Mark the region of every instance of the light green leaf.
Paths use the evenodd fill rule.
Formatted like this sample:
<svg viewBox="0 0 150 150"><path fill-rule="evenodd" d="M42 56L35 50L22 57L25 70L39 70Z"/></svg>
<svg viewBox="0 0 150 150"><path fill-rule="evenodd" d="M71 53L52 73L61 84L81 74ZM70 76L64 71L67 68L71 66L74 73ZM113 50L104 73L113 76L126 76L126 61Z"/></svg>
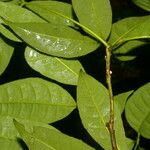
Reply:
<svg viewBox="0 0 150 150"><path fill-rule="evenodd" d="M128 100L125 108L125 112L127 120L133 129L134 129L144 137L146 138L150 138L150 132L147 131L150 131L150 102L149 104L150 96L150 83L147 83L147 84L141 87L136 91L133 94Z"/></svg>
<svg viewBox="0 0 150 150"><path fill-rule="evenodd" d="M19 143L18 144L17 139L15 140L6 139L2 137L0 137L0 146L1 150L12 150L11 148L13 148L13 150L18 150L23 150L23 149Z"/></svg>
<svg viewBox="0 0 150 150"><path fill-rule="evenodd" d="M85 128L89 133L104 149L111 150L111 145L109 131L106 125L108 123L109 119L109 99L108 90L100 83L90 76L82 72L81 73L79 77L79 81L77 89L77 103L79 111L80 116L83 124ZM119 150L127 150L127 145L125 141L125 137L121 118L120 116L121 114L118 108L117 103L115 106L115 127L117 142L117 146Z"/></svg>
<svg viewBox="0 0 150 150"><path fill-rule="evenodd" d="M108 36L110 32L112 21L112 15L111 8L109 0L72 0L73 6L73 7L78 18L80 23L87 27L101 37L101 38L106 39Z"/></svg>
<svg viewBox="0 0 150 150"><path fill-rule="evenodd" d="M22 7L11 3L1 2L0 3L0 16L5 19L12 22L45 22L45 21L30 11L24 8L22 8Z"/></svg>
<svg viewBox="0 0 150 150"><path fill-rule="evenodd" d="M75 107L75 103L73 99L70 95L69 93L59 86L53 83L43 80L39 78L28 78L26 79L19 80L12 82L8 83L0 86L0 115L3 116L9 116L13 118L18 118L22 119L29 120L46 123L50 123L61 119L68 115Z"/></svg>
<svg viewBox="0 0 150 150"><path fill-rule="evenodd" d="M7 38L14 41L19 42L20 42L20 39L17 38L14 33L13 33L1 24L0 25L0 33L2 34Z"/></svg>
<svg viewBox="0 0 150 150"><path fill-rule="evenodd" d="M145 10L149 11L150 13L150 0L132 0L136 5L144 9Z"/></svg>
<svg viewBox="0 0 150 150"><path fill-rule="evenodd" d="M61 26L49 23L12 23L8 22L9 25L14 31L19 36L27 43L33 47L44 53L49 54L55 56L68 58L81 56L89 53L93 51L98 48L99 44L94 40L86 36L84 36L77 31L69 27L65 26Z"/></svg>
<svg viewBox="0 0 150 150"><path fill-rule="evenodd" d="M120 109L120 112L123 113L125 106L126 102L128 98L133 92L133 90L123 93L119 94L115 96L114 97L115 102L117 103Z"/></svg>
<svg viewBox="0 0 150 150"><path fill-rule="evenodd" d="M13 53L14 48L10 45L6 43L4 39L3 40L1 36L0 39L0 75L3 73L8 65Z"/></svg>
<svg viewBox="0 0 150 150"><path fill-rule="evenodd" d="M132 150L135 143L136 142L129 138L126 138L126 140L128 147L129 150Z"/></svg>
<svg viewBox="0 0 150 150"><path fill-rule="evenodd" d="M118 48L112 51L115 56L118 60L124 61L128 61L132 60L136 58L136 53L133 51L137 50L135 49L138 48L147 44L146 42L138 40L134 40L126 42L118 47L116 47Z"/></svg>
<svg viewBox="0 0 150 150"><path fill-rule="evenodd" d="M81 69L84 70L82 66L78 60L72 60L64 59L56 57L48 56L40 53L29 47L27 47L25 51L25 58L28 64L35 70L39 72L43 75L50 78L62 83L67 84L73 85L77 85L78 78L79 74L79 72Z"/></svg>
<svg viewBox="0 0 150 150"><path fill-rule="evenodd" d="M113 24L112 28L112 32L109 41L109 43L113 45L113 46L120 45L125 42L130 40L141 39L150 38L150 15L142 17L132 17L123 19Z"/></svg>
<svg viewBox="0 0 150 150"><path fill-rule="evenodd" d="M92 148L86 144L79 140L72 137L70 137L56 130L48 129L49 128L44 128L39 126L39 127L34 126L33 128L33 132L27 132L22 124L18 123L19 122L14 121L14 123L17 129L24 140L27 144L30 150L71 150L69 149L76 150L93 150L93 148Z"/></svg>
<svg viewBox="0 0 150 150"><path fill-rule="evenodd" d="M59 16L54 13L55 12L62 14L70 18L73 18L72 6L70 4L62 2L56 1L31 1L33 2L26 3L26 5L25 6L36 13L37 14L41 16L41 17L45 19L49 22L53 23L66 25L73 26L73 23L69 20L65 18Z"/></svg>
<svg viewBox="0 0 150 150"><path fill-rule="evenodd" d="M19 150L22 149L20 144L18 140L16 139L20 138L20 136L14 125L13 120L13 118L8 116L0 116L0 144L1 148L8 150L10 147L14 147L15 150ZM24 124L25 127L27 131L32 132L33 130L33 126L41 126L47 128L54 129L53 127L43 123L39 122L35 122L21 119L18 119L16 120L23 124Z"/></svg>

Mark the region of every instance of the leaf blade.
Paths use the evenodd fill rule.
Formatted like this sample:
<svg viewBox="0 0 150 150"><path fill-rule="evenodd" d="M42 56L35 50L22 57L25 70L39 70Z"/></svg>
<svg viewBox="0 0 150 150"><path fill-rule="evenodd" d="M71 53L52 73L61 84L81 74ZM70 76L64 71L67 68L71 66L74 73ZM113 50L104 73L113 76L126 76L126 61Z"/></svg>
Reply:
<svg viewBox="0 0 150 150"><path fill-rule="evenodd" d="M67 150L73 149L74 150L78 149L89 150L93 150L93 148L92 148L81 141L74 138L68 136L62 133L57 130L53 130L41 127L37 127L35 126L32 133L27 132L23 126L19 123L15 121L14 123L17 129L21 135L28 145L31 150L34 149L38 150L42 149L49 150L58 150L56 149L62 150L66 149Z"/></svg>
<svg viewBox="0 0 150 150"><path fill-rule="evenodd" d="M44 55L39 53L33 49L29 47L27 47L25 51L25 58L27 62L32 68L40 73L45 76L55 80L62 83L72 85L77 85L78 78L79 74L79 72L81 69L84 70L82 66L78 60L73 60L63 59L61 58Z"/></svg>
<svg viewBox="0 0 150 150"><path fill-rule="evenodd" d="M87 27L97 34L98 35L104 39L108 39L107 38L110 32L111 27L112 15L110 4L111 3L107 0L103 1L104 0L91 0L93 1L87 0L79 0L81 1L76 0L72 0L73 6L73 7L78 18L80 23ZM101 10L100 8L103 6L103 7Z"/></svg>

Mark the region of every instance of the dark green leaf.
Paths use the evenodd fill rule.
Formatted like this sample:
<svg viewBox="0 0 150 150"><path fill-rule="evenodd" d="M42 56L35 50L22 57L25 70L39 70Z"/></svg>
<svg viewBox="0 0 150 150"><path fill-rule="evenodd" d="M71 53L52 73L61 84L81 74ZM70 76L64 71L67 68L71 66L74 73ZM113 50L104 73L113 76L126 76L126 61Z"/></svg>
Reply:
<svg viewBox="0 0 150 150"><path fill-rule="evenodd" d="M125 42L130 40L141 39L150 38L150 14L149 16L139 17L132 17L123 19L113 24L112 31L109 41L110 44L114 46L119 45Z"/></svg>
<svg viewBox="0 0 150 150"><path fill-rule="evenodd" d="M84 36L77 31L69 27L65 26L58 26L54 24L48 23L12 23L8 22L9 25L14 31L19 36L27 43L33 47L44 53L60 57L64 57L68 58L81 56L89 53L93 51L98 48L99 44L94 40L86 36Z"/></svg>
<svg viewBox="0 0 150 150"><path fill-rule="evenodd" d="M4 72L9 63L10 60L13 53L14 48L10 45L5 42L4 39L3 40L1 36L0 38L0 75Z"/></svg>
<svg viewBox="0 0 150 150"><path fill-rule="evenodd" d="M149 11L150 13L150 0L132 0L136 5L144 9L145 10Z"/></svg>
<svg viewBox="0 0 150 150"><path fill-rule="evenodd" d="M13 4L4 2L0 2L0 16L9 21L16 22L45 22L45 21L30 11L26 9L25 9L20 6Z"/></svg>
<svg viewBox="0 0 150 150"><path fill-rule="evenodd" d="M150 83L147 83L147 84L141 87L136 91L133 94L128 100L125 108L125 112L127 120L133 129L134 129L139 133L146 138L150 138L150 132L147 131L150 131L150 102L149 104L150 96Z"/></svg>
<svg viewBox="0 0 150 150"><path fill-rule="evenodd" d="M123 93L120 94L115 96L114 99L118 105L120 109L120 112L123 113L125 106L126 102L128 98L133 92L133 91L134 90Z"/></svg>
<svg viewBox="0 0 150 150"><path fill-rule="evenodd" d="M139 48L141 46L147 45L145 44L147 43L139 40L133 40L131 41L125 42L125 43L118 47L116 48L118 49L113 50L113 54L114 54L116 58L122 61L128 61L132 60L136 58L136 52L133 52L137 49L135 48Z"/></svg>
<svg viewBox="0 0 150 150"><path fill-rule="evenodd" d="M82 72L81 73L79 77L79 81L77 89L77 102L80 116L83 124L86 129L89 133L104 149L111 150L111 145L109 131L106 125L108 123L109 119L109 99L108 90L100 83L94 79L90 76ZM116 103L115 108L115 128L118 148L122 150L127 150L127 145L125 141L125 137L122 123L120 115L121 115L117 105Z"/></svg>
<svg viewBox="0 0 150 150"><path fill-rule="evenodd" d="M54 13L55 12L62 14L70 18L73 18L72 7L70 4L65 3L57 1L31 1L33 2L26 3L26 5L25 6L39 15L45 19L49 22L58 24L69 25L73 26L73 23L71 22L67 19L63 18L59 16Z"/></svg>
<svg viewBox="0 0 150 150"><path fill-rule="evenodd" d="M93 150L93 148L92 148L81 141L72 137L70 137L56 130L40 127L33 126L33 132L28 132L26 131L24 126L21 124L15 121L14 122L14 123L17 129L24 140L27 144L30 150L71 150L69 149L76 150Z"/></svg>
<svg viewBox="0 0 150 150"><path fill-rule="evenodd" d="M106 39L108 36L110 32L112 21L112 15L111 8L109 0L72 0L73 6L73 7L78 18L80 23L87 27L101 37L101 38Z"/></svg>
<svg viewBox="0 0 150 150"><path fill-rule="evenodd" d="M48 56L40 53L29 47L27 47L25 53L25 57L28 64L34 69L39 72L43 75L52 79L56 80L56 81L64 83L64 84L77 85L78 78L79 74L79 72L81 69L84 70L82 66L78 60L72 60L64 59L56 57Z"/></svg>

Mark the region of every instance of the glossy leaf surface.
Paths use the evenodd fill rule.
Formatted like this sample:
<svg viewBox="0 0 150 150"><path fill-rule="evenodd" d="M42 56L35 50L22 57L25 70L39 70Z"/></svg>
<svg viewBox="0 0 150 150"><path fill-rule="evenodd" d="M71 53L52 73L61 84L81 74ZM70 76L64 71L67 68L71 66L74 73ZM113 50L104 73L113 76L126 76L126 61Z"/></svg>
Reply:
<svg viewBox="0 0 150 150"><path fill-rule="evenodd" d="M68 115L75 107L75 103L73 99L68 92L63 89L59 86L53 83L43 80L39 78L29 78L20 80L8 83L0 86L0 115L3 116L8 116L13 118L17 118L34 121L48 123L53 122L61 119Z"/></svg>
<svg viewBox="0 0 150 150"><path fill-rule="evenodd" d="M94 40L86 36L84 36L75 30L69 27L63 26L58 26L54 24L48 23L12 23L8 22L9 25L14 31L19 36L27 43L33 47L44 53L60 57L64 57L68 58L81 56L91 52L98 48L99 44Z"/></svg>
<svg viewBox="0 0 150 150"><path fill-rule="evenodd" d="M115 97L114 95L114 99L118 105L120 109L120 112L123 113L125 106L126 102L128 98L133 92L133 91L134 90L130 91L116 95Z"/></svg>
<svg viewBox="0 0 150 150"><path fill-rule="evenodd" d="M32 68L40 73L45 76L55 80L62 83L67 84L73 85L77 85L78 78L79 74L79 72L81 69L84 70L82 66L78 60L72 60L64 59L56 57L48 56L40 53L29 47L27 47L25 53L25 58L27 62Z"/></svg>
<svg viewBox="0 0 150 150"><path fill-rule="evenodd" d="M136 5L144 9L145 10L149 11L150 13L150 0L132 0Z"/></svg>
<svg viewBox="0 0 150 150"><path fill-rule="evenodd" d="M110 32L112 21L112 15L111 8L109 0L72 0L73 6L73 7L78 18L80 23L87 27L101 37L101 38L106 39L108 36Z"/></svg>
<svg viewBox="0 0 150 150"><path fill-rule="evenodd" d="M10 45L6 43L4 39L3 40L1 36L0 39L0 75L3 73L8 65L14 50L14 48Z"/></svg>
<svg viewBox="0 0 150 150"><path fill-rule="evenodd" d="M113 24L112 28L112 32L109 40L109 43L113 45L115 44L118 45L124 43L126 41L137 39L141 39L150 38L150 14L149 16L139 17L132 17L123 19Z"/></svg>
<svg viewBox="0 0 150 150"><path fill-rule="evenodd" d="M69 20L59 16L54 13L54 12L62 14L70 18L73 18L72 6L70 4L62 2L56 1L31 1L33 2L26 3L26 7L33 11L49 22L53 23L66 25L73 26L73 23L69 21Z"/></svg>
<svg viewBox="0 0 150 150"><path fill-rule="evenodd" d="M128 100L125 108L125 112L127 120L133 129L134 129L139 133L146 138L150 138L150 132L147 131L150 131L150 105L149 101L150 97L150 83L147 83L147 84L141 87L136 91L133 94Z"/></svg>
<svg viewBox="0 0 150 150"><path fill-rule="evenodd" d="M81 73L79 77L79 81L77 89L77 103L81 119L84 126L89 133L104 149L111 150L111 145L109 132L107 127L106 126L109 120L109 98L107 89L100 83L90 76L82 72ZM118 147L119 149L124 150L122 149L127 150L127 146L125 141L125 137L124 133L121 119L120 114L120 112L117 105L116 104L115 119L115 128Z"/></svg>
<svg viewBox="0 0 150 150"><path fill-rule="evenodd" d="M37 127L36 126L33 128L33 132L27 132L24 127L24 126L19 123L15 121L16 122L14 122L17 129L24 140L27 144L30 150L65 150L71 150L69 149L76 150L93 150L93 148L92 148L81 141L77 139L70 137L58 131L51 129L40 127L41 126Z"/></svg>
<svg viewBox="0 0 150 150"><path fill-rule="evenodd" d="M0 2L0 16L9 21L14 22L45 22L45 21L30 11L24 8L23 8L20 6L13 4L4 2Z"/></svg>

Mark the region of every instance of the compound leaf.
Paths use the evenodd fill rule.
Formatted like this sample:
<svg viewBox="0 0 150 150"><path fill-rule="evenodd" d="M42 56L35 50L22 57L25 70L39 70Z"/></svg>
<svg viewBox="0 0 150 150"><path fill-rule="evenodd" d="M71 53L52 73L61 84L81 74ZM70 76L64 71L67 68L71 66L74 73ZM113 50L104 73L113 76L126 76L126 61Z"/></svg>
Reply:
<svg viewBox="0 0 150 150"><path fill-rule="evenodd" d="M125 108L125 112L127 120L133 129L134 129L144 137L146 138L150 138L150 132L147 131L150 131L150 105L149 101L150 97L150 83L147 83L147 84L141 87L136 91L133 94L128 100Z"/></svg>

